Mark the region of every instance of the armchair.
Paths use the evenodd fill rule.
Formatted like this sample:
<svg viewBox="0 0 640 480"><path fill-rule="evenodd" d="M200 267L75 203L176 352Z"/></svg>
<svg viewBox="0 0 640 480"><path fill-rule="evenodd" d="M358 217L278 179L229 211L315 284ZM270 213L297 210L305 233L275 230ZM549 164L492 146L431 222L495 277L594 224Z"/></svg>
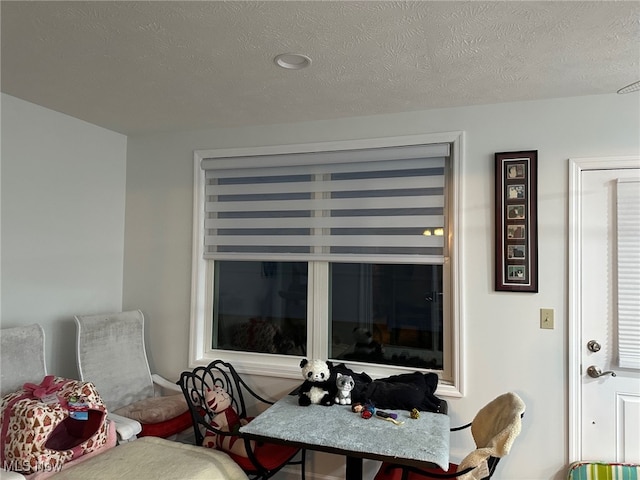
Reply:
<svg viewBox="0 0 640 480"><path fill-rule="evenodd" d="M156 374L151 374L146 354L144 340L144 314L139 310L111 314L75 316L77 331L77 364L80 378L91 382L98 388L109 410L109 417L115 422L120 441L128 441L140 436L173 437L191 426L191 417L186 402L176 385ZM162 388L171 391L172 395L162 396Z"/></svg>

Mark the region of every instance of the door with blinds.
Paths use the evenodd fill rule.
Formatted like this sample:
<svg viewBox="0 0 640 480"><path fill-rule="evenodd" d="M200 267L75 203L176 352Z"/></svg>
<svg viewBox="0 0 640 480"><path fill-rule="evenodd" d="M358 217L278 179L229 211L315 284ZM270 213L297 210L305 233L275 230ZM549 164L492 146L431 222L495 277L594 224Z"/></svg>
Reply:
<svg viewBox="0 0 640 480"><path fill-rule="evenodd" d="M580 250L580 290L581 332L580 339L581 409L580 428L582 433L580 459L640 463L640 336L640 168L612 170L586 170L581 173L579 228Z"/></svg>

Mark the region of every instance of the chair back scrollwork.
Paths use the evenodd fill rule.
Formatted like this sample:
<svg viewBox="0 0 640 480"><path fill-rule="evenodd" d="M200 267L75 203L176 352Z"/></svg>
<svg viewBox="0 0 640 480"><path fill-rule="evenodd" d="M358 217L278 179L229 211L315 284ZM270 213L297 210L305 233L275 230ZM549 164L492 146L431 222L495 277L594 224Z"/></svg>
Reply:
<svg viewBox="0 0 640 480"><path fill-rule="evenodd" d="M207 396L209 391L217 387L224 389L231 398L231 405L243 420L247 415L246 405L242 389L243 382L231 364L220 360L216 360L206 366L199 366L191 371L182 372L178 384L181 388L189 406L194 426L194 432L197 445L202 445L205 433L201 427L216 430L210 423L216 414L207 403ZM217 434L229 433L216 431Z"/></svg>

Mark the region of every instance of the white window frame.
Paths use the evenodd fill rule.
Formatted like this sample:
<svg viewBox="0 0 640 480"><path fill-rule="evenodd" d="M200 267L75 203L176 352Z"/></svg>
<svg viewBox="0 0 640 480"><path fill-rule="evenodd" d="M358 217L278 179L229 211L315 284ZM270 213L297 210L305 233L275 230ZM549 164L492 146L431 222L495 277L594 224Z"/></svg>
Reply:
<svg viewBox="0 0 640 480"><path fill-rule="evenodd" d="M241 373L296 379L300 378L299 358L294 356L211 349L213 298L213 272L214 260L204 260L204 222L205 174L200 162L206 158L248 156L389 147L410 145L450 143L453 174L451 180L452 195L448 215L450 231L454 233L449 240L451 281L444 288L450 288L451 322L449 328L445 328L445 345L451 345L451 369L446 373L452 380L439 382L437 393L442 396L461 397L464 393L464 356L461 290L461 205L462 162L464 135L461 131L440 133L304 144L205 150L194 150L194 187L191 306L189 360L190 367L205 365L219 357L232 362ZM308 269L309 285L315 285L315 290L309 293L307 316L307 335L311 339L307 358L328 358L328 326L321 319L328 319L328 303L318 300L328 298L329 268L326 262L310 261ZM350 364L355 371L366 371L373 379L404 372L401 367L371 364Z"/></svg>

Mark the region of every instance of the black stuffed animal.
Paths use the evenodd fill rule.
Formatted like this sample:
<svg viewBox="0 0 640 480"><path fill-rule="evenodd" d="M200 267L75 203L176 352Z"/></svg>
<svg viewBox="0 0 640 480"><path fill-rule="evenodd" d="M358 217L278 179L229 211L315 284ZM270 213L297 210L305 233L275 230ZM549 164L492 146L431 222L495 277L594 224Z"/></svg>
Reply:
<svg viewBox="0 0 640 480"><path fill-rule="evenodd" d="M337 390L335 382L335 376L332 376L332 363L321 360L311 360L303 359L300 364L302 371L302 375L305 380L298 390L298 403L302 406L308 406L312 404L318 404L326 406L333 405Z"/></svg>

